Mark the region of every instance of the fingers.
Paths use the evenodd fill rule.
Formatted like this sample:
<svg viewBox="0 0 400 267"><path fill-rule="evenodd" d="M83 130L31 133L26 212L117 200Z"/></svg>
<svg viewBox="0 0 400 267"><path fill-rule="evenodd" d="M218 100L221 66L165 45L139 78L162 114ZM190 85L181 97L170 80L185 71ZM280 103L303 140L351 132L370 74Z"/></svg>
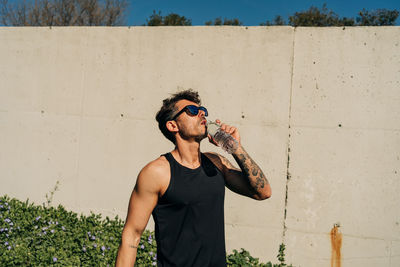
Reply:
<svg viewBox="0 0 400 267"><path fill-rule="evenodd" d="M221 130L229 134L240 144L240 137L238 128L226 124L221 122L219 119L216 119L215 122L219 125ZM216 144L216 142L212 139L209 136L209 141L212 143Z"/></svg>
<svg viewBox="0 0 400 267"><path fill-rule="evenodd" d="M215 122L220 125L220 128L224 131L230 134L234 133L237 129L236 127L232 126L222 123L221 122L219 119L216 119Z"/></svg>
<svg viewBox="0 0 400 267"><path fill-rule="evenodd" d="M237 129L236 127L232 126L222 123L220 128L222 128L220 129L230 134L234 133Z"/></svg>

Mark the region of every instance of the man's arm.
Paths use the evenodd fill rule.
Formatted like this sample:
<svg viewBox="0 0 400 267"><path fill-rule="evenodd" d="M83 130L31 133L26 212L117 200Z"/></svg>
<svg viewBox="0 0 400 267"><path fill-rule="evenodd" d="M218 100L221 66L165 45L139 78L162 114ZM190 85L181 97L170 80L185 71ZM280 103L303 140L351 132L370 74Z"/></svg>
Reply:
<svg viewBox="0 0 400 267"><path fill-rule="evenodd" d="M232 154L239 166L241 170L236 168L224 157L218 154L208 153L209 157L223 173L227 187L236 193L247 196L254 199L261 200L268 199L271 195L271 188L269 183L263 172L260 168L248 154L241 145L239 132L236 127L230 126L220 122L220 119L215 121L220 124L221 129L236 139L239 145L235 152ZM209 141L214 144L217 145L217 144L209 134Z"/></svg>
<svg viewBox="0 0 400 267"><path fill-rule="evenodd" d="M251 158L243 148L240 145L236 152L232 155L235 159L241 168L241 169L236 168L228 159L221 155L216 153L206 153L209 159L220 169L224 176L226 185L231 191L258 200L263 200L271 197L271 188L267 179L259 167Z"/></svg>
<svg viewBox="0 0 400 267"><path fill-rule="evenodd" d="M242 176L246 177L250 185L252 190L256 194L258 200L263 200L271 197L271 188L269 183L263 172L253 159L251 158L241 145L240 145L236 151L232 155L240 167L242 171ZM231 183L235 183L235 179L239 179L234 174L227 178Z"/></svg>
<svg viewBox="0 0 400 267"><path fill-rule="evenodd" d="M138 176L135 186L131 195L126 221L122 232L122 236L116 260L116 267L129 266L133 266L136 260L137 248L138 248L141 236L148 222L150 215L157 203L160 185L157 181L159 181L160 168L153 162L144 167Z"/></svg>

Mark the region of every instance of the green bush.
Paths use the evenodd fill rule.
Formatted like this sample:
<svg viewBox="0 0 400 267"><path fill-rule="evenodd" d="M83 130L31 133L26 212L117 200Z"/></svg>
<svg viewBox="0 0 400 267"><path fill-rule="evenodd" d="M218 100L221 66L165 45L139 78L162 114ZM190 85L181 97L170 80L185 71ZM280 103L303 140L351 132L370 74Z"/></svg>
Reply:
<svg viewBox="0 0 400 267"><path fill-rule="evenodd" d="M0 201L0 266L13 266L17 265L32 266L114 266L124 222L117 217L113 219L106 218L102 220L101 215L92 214L88 216L80 215L66 210L63 206L51 207L49 201L41 206L27 202L22 202L16 199L11 199L7 196L1 196ZM153 232L146 230L143 234L140 241L136 260L136 266L151 266L156 264L156 244ZM280 254L277 259L282 263L277 265L259 263L258 259L253 257L244 249L240 252L234 250L233 254L227 255L228 266L247 266L276 267L287 266L284 262L284 246L281 245Z"/></svg>
<svg viewBox="0 0 400 267"><path fill-rule="evenodd" d="M56 208L34 205L4 196L0 198L0 243L3 247L0 251L0 266L20 265L29 266L68 265L76 266L102 265L112 264L116 256L123 224L117 217L113 220L108 219L102 220L100 215L80 216L73 212L66 211L61 205Z"/></svg>
<svg viewBox="0 0 400 267"><path fill-rule="evenodd" d="M240 252L234 249L233 254L227 255L227 264L228 266L237 267L250 267L254 266L261 267L294 267L291 265L286 265L284 256L285 245L281 243L279 253L277 257L280 263L278 264L273 264L270 262L265 263L260 263L258 258L255 258L250 255L249 252L242 248Z"/></svg>

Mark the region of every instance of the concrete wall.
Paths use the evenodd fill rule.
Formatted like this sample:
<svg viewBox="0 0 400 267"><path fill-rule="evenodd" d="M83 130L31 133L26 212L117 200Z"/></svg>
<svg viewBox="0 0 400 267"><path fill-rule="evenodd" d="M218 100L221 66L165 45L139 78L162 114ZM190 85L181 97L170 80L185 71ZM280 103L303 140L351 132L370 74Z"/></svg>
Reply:
<svg viewBox="0 0 400 267"><path fill-rule="evenodd" d="M240 127L243 145L267 174L273 189L272 199L259 202L226 191L226 230L227 250L245 248L261 259L275 261L280 242L287 245L287 261L297 266L400 266L400 90L400 27L316 28L268 27L186 27L72 28L0 28L0 193L24 200L28 198L39 204L46 201L45 195L60 181L53 203L61 203L71 210L86 213L90 211L125 218L129 197L140 169L148 162L173 148L158 130L154 117L163 99L180 88L192 88L198 90L212 117ZM221 151L204 141L201 150ZM154 226L151 218L149 228Z"/></svg>

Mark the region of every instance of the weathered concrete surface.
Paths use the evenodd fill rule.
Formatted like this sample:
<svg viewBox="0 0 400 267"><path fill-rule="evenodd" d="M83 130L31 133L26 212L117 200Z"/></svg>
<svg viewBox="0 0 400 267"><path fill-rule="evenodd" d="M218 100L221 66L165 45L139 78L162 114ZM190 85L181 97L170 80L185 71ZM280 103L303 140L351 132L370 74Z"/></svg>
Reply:
<svg viewBox="0 0 400 267"><path fill-rule="evenodd" d="M287 244L287 261L297 266L330 266L332 257L331 230L337 222L342 235L341 266L400 266L400 183L399 179L400 163L400 27L322 28L260 27L185 27L71 28L0 28L0 183L0 193L41 203L59 179L61 188L54 194L54 204L61 203L71 210L87 213L91 211L125 218L129 197L140 169L147 163L173 147L159 132L154 117L163 99L180 88L193 88L199 91L212 119L217 118L239 127L243 145L263 169L272 184L273 197L267 201L257 202L226 191L226 228L227 250L244 248L263 260L275 261L280 242ZM204 141L201 150L221 151ZM149 228L154 227L151 218Z"/></svg>
<svg viewBox="0 0 400 267"><path fill-rule="evenodd" d="M400 199L399 195L400 145L400 27L368 27L364 28L297 28L295 34L293 82L292 88L289 171L291 178L288 184L287 227L286 238L289 260L301 266L329 266L331 259L331 243L329 234L335 223L339 223L343 235L342 248L342 266L400 266L398 253L391 253L393 242L400 241Z"/></svg>
<svg viewBox="0 0 400 267"><path fill-rule="evenodd" d="M136 27L128 28L0 28L0 58L2 58L0 77L3 82L0 93L1 156L0 164L2 188L0 193L23 199L28 197L38 203L45 201L44 197L53 187L57 180L61 181L60 190L54 194L54 203L63 203L67 208L80 212L100 212L106 215L118 215L125 218L129 197L139 171L146 163L173 148L158 130L154 117L163 99L180 88L193 88L199 90L212 118L219 118L240 127L244 145L266 172L273 185L276 196L269 201L259 202L235 195L228 190L226 199L227 249L244 247L263 259L275 258L282 236L287 149L289 101L292 63L293 29L289 27L269 28L263 27L241 28L229 27L185 27L159 28ZM205 143L204 150L220 150Z"/></svg>

